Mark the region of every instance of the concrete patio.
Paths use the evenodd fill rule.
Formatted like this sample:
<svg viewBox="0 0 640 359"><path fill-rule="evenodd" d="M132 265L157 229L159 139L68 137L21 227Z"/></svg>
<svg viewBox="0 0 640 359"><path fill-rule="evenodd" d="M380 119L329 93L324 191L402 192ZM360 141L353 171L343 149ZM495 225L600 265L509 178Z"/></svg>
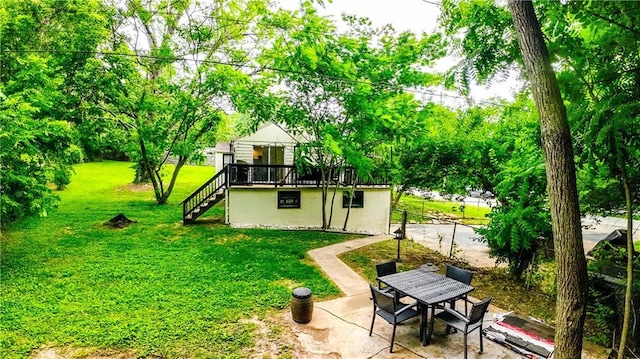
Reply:
<svg viewBox="0 0 640 359"><path fill-rule="evenodd" d="M422 346L417 336L419 328L419 319L415 318L398 326L393 353L389 353L392 326L379 318L376 321L372 336L368 336L372 312L372 303L367 282L337 258L337 254L391 238L390 236L368 237L313 250L308 253L345 294L342 298L321 302L315 302L312 321L306 324L298 324L293 321L290 313L285 313L285 321L291 324L291 328L301 346L295 350L303 358L461 358L463 354L463 335L458 333L443 336L445 326L436 321L435 332L430 345ZM469 335L468 344L469 358L520 358L520 355L485 338L484 342L484 353L479 354L479 341L478 330ZM506 312L492 305L485 317L485 325L492 324L495 314ZM606 354L601 351L585 350L582 358L606 358Z"/></svg>

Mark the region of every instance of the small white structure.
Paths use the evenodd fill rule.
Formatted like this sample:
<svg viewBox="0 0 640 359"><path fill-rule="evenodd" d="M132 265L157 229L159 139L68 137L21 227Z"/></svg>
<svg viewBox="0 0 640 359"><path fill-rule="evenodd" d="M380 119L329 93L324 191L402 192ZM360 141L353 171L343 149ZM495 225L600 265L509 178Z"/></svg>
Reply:
<svg viewBox="0 0 640 359"><path fill-rule="evenodd" d="M231 186L228 191L225 203L226 213L226 222L233 227L256 227L290 229L320 229L322 225L322 195L321 188L315 187L281 187L277 188L264 186L256 187ZM389 230L389 215L390 191L389 187L375 187L359 187L355 192L358 200L353 199L346 230L350 232L358 232L372 234L386 234ZM347 213L349 199L347 194L340 189L333 206L331 229L341 230L343 226ZM330 192L326 212L328 216L331 204L331 194Z"/></svg>
<svg viewBox="0 0 640 359"><path fill-rule="evenodd" d="M214 152L217 174L183 202L183 223L191 223L219 201L225 199L225 222L233 227L252 227L294 229L320 229L322 225L322 193L318 173L299 174L293 164L296 147L300 142L280 125L268 122L252 134L229 142L217 144ZM342 229L348 212L346 231L376 234L385 234L389 232L390 210L390 187L383 181L379 180L364 184L357 180L352 169L342 169L335 174L331 188L338 188L333 203L331 229ZM326 213L330 213L332 191L330 191ZM353 181L357 181L355 191L351 192ZM353 196L349 210L349 196Z"/></svg>

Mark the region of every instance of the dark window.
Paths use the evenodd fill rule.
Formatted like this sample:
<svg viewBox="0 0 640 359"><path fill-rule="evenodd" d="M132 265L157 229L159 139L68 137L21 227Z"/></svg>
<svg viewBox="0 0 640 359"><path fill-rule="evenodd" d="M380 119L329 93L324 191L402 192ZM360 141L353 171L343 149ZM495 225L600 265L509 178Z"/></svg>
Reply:
<svg viewBox="0 0 640 359"><path fill-rule="evenodd" d="M300 208L300 191L278 191L278 208Z"/></svg>
<svg viewBox="0 0 640 359"><path fill-rule="evenodd" d="M351 207L354 208L363 208L364 206L364 192L362 191L355 191L352 193L348 191L344 191L346 192L343 192L343 208L348 208L349 204L350 196L353 195L353 197L351 200Z"/></svg>

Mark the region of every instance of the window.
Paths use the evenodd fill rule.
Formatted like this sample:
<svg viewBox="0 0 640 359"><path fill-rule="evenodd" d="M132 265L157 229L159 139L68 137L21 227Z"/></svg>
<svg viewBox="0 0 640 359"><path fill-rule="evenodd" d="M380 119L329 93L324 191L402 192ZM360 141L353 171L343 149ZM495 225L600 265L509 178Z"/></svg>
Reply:
<svg viewBox="0 0 640 359"><path fill-rule="evenodd" d="M234 154L223 154L223 167L228 166L226 165L230 164L234 163Z"/></svg>
<svg viewBox="0 0 640 359"><path fill-rule="evenodd" d="M278 191L278 209L285 208L300 208L300 191Z"/></svg>
<svg viewBox="0 0 640 359"><path fill-rule="evenodd" d="M364 191L355 191L352 193L348 191L344 191L343 194L343 208L348 208L351 195L352 194L353 196L351 200L351 207L354 208L363 208L364 206Z"/></svg>

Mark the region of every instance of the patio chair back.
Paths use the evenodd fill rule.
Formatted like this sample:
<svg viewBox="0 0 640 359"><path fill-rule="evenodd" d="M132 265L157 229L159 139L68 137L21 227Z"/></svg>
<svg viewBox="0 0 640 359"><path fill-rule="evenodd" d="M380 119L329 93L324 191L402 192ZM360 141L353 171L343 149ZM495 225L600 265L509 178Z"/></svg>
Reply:
<svg viewBox="0 0 640 359"><path fill-rule="evenodd" d="M473 272L454 266L448 266L446 270L446 277L453 279L465 284L470 285L473 277ZM452 309L455 305L456 300L460 299L464 299L465 311L464 310L465 316L468 315L467 303L468 301L468 297L466 294L456 298L450 302Z"/></svg>
<svg viewBox="0 0 640 359"><path fill-rule="evenodd" d="M396 302L393 295L381 291L370 285L373 300L376 307L392 315L396 312Z"/></svg>
<svg viewBox="0 0 640 359"><path fill-rule="evenodd" d="M474 303L471 309L469 316L469 321L468 325L472 325L481 321L482 321L484 316L493 297L490 297L480 302Z"/></svg>
<svg viewBox="0 0 640 359"><path fill-rule="evenodd" d="M396 262L394 261L388 261L390 262L380 263L382 264L377 264L376 267L377 276L380 277L388 275L397 273L397 269Z"/></svg>
<svg viewBox="0 0 640 359"><path fill-rule="evenodd" d="M467 345L467 338L469 334L479 328L479 335L480 353L483 353L483 341L482 336L483 318L493 297L490 297L482 301L474 304L468 317L461 317L460 313L449 308L445 308L442 312L437 314L435 318L442 320L447 324L446 334L449 333L450 328L454 328L457 330L462 332L464 343L464 359L467 359L467 354L468 350Z"/></svg>
<svg viewBox="0 0 640 359"><path fill-rule="evenodd" d="M370 284L370 288L374 305L372 319L369 335L370 337L372 334L376 316L380 316L386 321L393 326L390 349L390 352L393 352L393 348L396 332L396 326L399 324L404 322L409 319L419 316L419 312L414 309L417 304L406 304L396 300L393 295L384 292L378 289L374 286Z"/></svg>
<svg viewBox="0 0 640 359"><path fill-rule="evenodd" d="M446 272L446 277L448 277L456 280L465 284L470 285L472 280L473 274L473 272L454 266L448 266Z"/></svg>

